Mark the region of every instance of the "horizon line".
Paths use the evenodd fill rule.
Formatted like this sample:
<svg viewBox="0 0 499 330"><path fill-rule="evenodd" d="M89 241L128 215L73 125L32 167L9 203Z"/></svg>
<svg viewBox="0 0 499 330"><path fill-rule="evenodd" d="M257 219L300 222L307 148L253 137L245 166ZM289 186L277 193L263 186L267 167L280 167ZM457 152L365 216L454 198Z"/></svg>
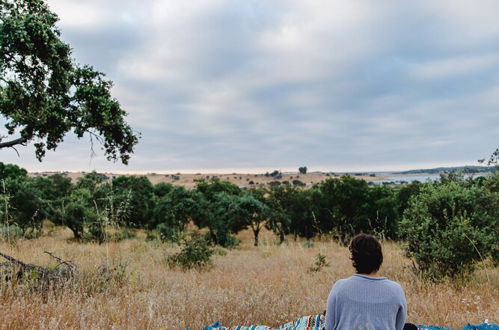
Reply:
<svg viewBox="0 0 499 330"><path fill-rule="evenodd" d="M230 174L234 173L239 174L261 174L277 170L283 173L299 173L298 167L276 167L272 168L268 167L256 167L254 168L211 168L183 169L153 170L131 170L127 171L119 170L116 171L92 169L83 169L59 170L55 169L47 170L32 170L25 168L29 173L59 173L63 172L72 173L86 173L95 171L99 173L126 174L140 175L141 174L156 174L160 175L171 174ZM428 169L460 167L494 167L485 165L453 164L433 164L427 166L399 167L393 166L388 170L383 166L374 166L370 169L362 168L353 168L346 170L343 168L339 169L337 168L333 169L320 166L309 168L307 167L307 174L316 173L341 173L345 174L357 172L370 173L390 173Z"/></svg>

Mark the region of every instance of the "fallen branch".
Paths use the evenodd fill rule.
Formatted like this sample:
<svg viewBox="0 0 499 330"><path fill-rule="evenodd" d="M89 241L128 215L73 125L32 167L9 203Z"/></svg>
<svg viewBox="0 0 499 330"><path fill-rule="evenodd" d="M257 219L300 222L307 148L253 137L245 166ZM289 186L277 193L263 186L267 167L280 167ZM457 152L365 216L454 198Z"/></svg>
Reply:
<svg viewBox="0 0 499 330"><path fill-rule="evenodd" d="M47 251L44 252L59 262L57 266L53 268L49 268L23 262L4 253L0 252L0 256L9 261L6 263L2 263L3 271L3 277L6 282L11 282L15 277L17 282L24 280L32 284L31 288L37 291L41 291L45 294L49 288L60 288L74 278L74 272L77 268L75 264L70 261L64 260Z"/></svg>

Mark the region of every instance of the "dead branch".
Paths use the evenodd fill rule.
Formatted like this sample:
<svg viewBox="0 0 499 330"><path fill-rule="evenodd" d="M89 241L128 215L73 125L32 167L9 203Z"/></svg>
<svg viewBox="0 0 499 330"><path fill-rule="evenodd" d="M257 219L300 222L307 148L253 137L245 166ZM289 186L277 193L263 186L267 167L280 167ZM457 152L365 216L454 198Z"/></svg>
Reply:
<svg viewBox="0 0 499 330"><path fill-rule="evenodd" d="M63 264L72 269L75 269L76 267L76 266L72 261L64 260L56 256L52 253L48 251L44 251L44 253L48 254L51 257L59 261L60 265Z"/></svg>
<svg viewBox="0 0 499 330"><path fill-rule="evenodd" d="M74 279L74 272L77 268L75 264L70 261L64 260L47 251L44 252L59 262L59 264L54 268L48 268L23 262L4 253L0 252L0 256L6 259L9 262L0 264L1 272L6 282L10 282L14 277L18 280L25 280L30 283L33 290L41 292L46 296L48 289L55 289L65 287L70 281Z"/></svg>

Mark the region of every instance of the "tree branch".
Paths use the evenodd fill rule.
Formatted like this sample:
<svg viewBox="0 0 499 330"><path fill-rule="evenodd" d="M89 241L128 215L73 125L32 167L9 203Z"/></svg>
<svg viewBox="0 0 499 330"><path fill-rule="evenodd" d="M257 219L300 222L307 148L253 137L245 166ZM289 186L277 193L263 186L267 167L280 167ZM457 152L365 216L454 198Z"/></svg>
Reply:
<svg viewBox="0 0 499 330"><path fill-rule="evenodd" d="M27 141L27 139L23 137L17 139L5 142L0 142L0 149L10 147L12 147L16 145L22 145L26 143Z"/></svg>

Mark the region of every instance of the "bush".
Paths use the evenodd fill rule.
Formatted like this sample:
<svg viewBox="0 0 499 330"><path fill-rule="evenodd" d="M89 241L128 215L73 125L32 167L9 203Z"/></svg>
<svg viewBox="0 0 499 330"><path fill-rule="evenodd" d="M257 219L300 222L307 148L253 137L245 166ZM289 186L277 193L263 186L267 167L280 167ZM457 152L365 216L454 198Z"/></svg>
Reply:
<svg viewBox="0 0 499 330"><path fill-rule="evenodd" d="M185 270L194 268L198 269L202 269L207 267L211 265L211 258L214 252L214 250L209 246L207 241L202 237L198 235L193 235L190 240L183 240L181 251L175 254L171 255L167 257L167 263L170 268L180 267L181 269Z"/></svg>
<svg viewBox="0 0 499 330"><path fill-rule="evenodd" d="M298 186L301 187L306 186L304 185L306 184L301 181L296 179L292 181L292 183L294 186Z"/></svg>
<svg viewBox="0 0 499 330"><path fill-rule="evenodd" d="M128 228L124 227L125 228L121 228L118 232L112 234L110 239L114 242L119 242L124 240L136 238L136 234L133 232Z"/></svg>
<svg viewBox="0 0 499 330"><path fill-rule="evenodd" d="M23 233L21 228L16 225L0 225L0 238L4 241L12 242L17 240L18 239L23 237Z"/></svg>
<svg viewBox="0 0 499 330"><path fill-rule="evenodd" d="M89 241L98 242L100 245L108 240L108 236L106 230L106 226L105 219L101 216L95 213L91 215L88 227L88 232L85 238Z"/></svg>
<svg viewBox="0 0 499 330"><path fill-rule="evenodd" d="M302 246L308 248L313 248L315 247L315 243L313 241L307 240L304 242L303 242Z"/></svg>
<svg viewBox="0 0 499 330"><path fill-rule="evenodd" d="M164 223L160 223L156 228L159 238L162 242L170 242L177 243L181 240L182 236L182 231L176 228L169 226L168 225Z"/></svg>
<svg viewBox="0 0 499 330"><path fill-rule="evenodd" d="M216 234L208 232L204 235L204 239L211 245L217 245L224 248L231 249L235 248L242 242L236 238L229 232L223 228L218 228Z"/></svg>
<svg viewBox="0 0 499 330"><path fill-rule="evenodd" d="M437 281L447 277L459 277L469 275L474 271L476 263L490 256L497 259L498 245L499 196L483 188L475 186L467 186L461 182L450 182L443 184L426 185L419 194L410 199L408 207L400 224L400 233L406 241L406 251L409 257L414 259L417 269L422 276L433 281Z"/></svg>
<svg viewBox="0 0 499 330"><path fill-rule="evenodd" d="M330 265L326 259L326 255L324 255L320 253L319 252L316 256L315 262L313 264L309 269L310 272L320 272L323 268L331 266Z"/></svg>

